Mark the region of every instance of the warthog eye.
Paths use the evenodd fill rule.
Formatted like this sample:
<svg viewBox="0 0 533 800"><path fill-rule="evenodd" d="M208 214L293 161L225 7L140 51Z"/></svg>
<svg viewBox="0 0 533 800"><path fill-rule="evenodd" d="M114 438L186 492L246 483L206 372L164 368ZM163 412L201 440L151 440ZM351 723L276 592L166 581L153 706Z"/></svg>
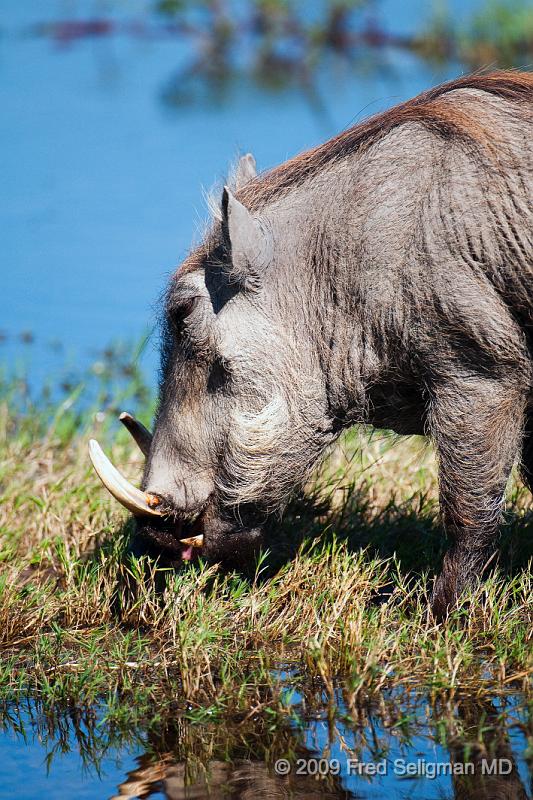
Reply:
<svg viewBox="0 0 533 800"><path fill-rule="evenodd" d="M197 305L199 297L191 297L186 300L178 307L177 311L177 315L182 319L184 319L190 315L193 311Z"/></svg>
<svg viewBox="0 0 533 800"><path fill-rule="evenodd" d="M200 298L197 296L196 296L185 299L177 305L173 306L169 314L171 320L173 325L176 329L180 329L183 322L193 312L197 305Z"/></svg>

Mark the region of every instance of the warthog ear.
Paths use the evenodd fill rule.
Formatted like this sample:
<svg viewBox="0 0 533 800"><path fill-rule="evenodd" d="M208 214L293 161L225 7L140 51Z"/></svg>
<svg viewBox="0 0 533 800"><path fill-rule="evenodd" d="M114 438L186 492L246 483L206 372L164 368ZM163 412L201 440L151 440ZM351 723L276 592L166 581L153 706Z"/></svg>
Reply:
<svg viewBox="0 0 533 800"><path fill-rule="evenodd" d="M251 153L247 153L240 158L235 173L235 185L237 190L241 188L250 181L257 176L256 162L254 157Z"/></svg>
<svg viewBox="0 0 533 800"><path fill-rule="evenodd" d="M259 288L262 270L271 262L272 250L271 236L262 224L260 219L253 217L246 207L235 198L228 187L224 187L222 202L222 230L226 246L231 256L230 277L245 288L250 289Z"/></svg>

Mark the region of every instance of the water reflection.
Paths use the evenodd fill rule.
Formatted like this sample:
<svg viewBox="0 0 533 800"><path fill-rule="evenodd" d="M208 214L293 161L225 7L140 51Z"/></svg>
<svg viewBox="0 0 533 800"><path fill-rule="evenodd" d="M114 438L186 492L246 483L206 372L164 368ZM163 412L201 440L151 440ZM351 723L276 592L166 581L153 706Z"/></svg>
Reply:
<svg viewBox="0 0 533 800"><path fill-rule="evenodd" d="M213 800L225 800L229 797L241 800L261 798L272 800L291 797L312 800L350 798L356 796L342 787L342 779L338 777L322 778L318 780L312 776L291 775L286 777L277 776L265 763L239 760L229 763L218 761L210 761L202 775L188 776L186 764L158 762L144 765L142 756L139 760L139 768L129 773L128 778L119 786L119 793L112 799L148 797L161 793L168 800L181 800L185 798L209 798Z"/></svg>
<svg viewBox="0 0 533 800"><path fill-rule="evenodd" d="M507 707L499 702L465 699L451 705L433 709L425 708L418 697L409 707L391 702L382 703L379 708L360 709L357 720L344 718L339 711L323 738L320 719L307 722L303 729L286 729L265 735L253 744L254 734L239 746L236 741L219 742L220 751L200 757L199 739L182 729L176 736L169 749L161 754L157 737L151 743L159 755L145 753L137 758L137 766L120 785L114 799L162 795L169 800L185 798L270 798L361 798L382 797L384 792L403 797L452 797L456 800L527 800L529 796L518 766L524 759L524 738L532 729L515 700ZM284 770L290 769L287 775L276 774L281 763ZM255 751L244 756L242 746Z"/></svg>
<svg viewBox="0 0 533 800"><path fill-rule="evenodd" d="M518 770L517 759L513 751L507 726L500 723L499 715L493 704L466 700L459 705L459 717L463 726L460 735L450 734L448 741L450 760L453 764L472 764L472 774L453 776L454 799L460 800L528 800L528 795ZM494 769L494 774L486 774L490 769ZM530 790L533 785L533 775L530 780Z"/></svg>
<svg viewBox="0 0 533 800"><path fill-rule="evenodd" d="M47 797L63 796L53 791L69 763L69 793L76 794L76 782L71 775L78 773L84 797L131 798L232 798L246 800L258 798L372 798L393 797L426 800L443 797L458 800L526 800L532 797L532 754L533 732L532 709L522 695L486 700L466 698L443 701L397 691L365 703L350 702L341 688L332 706L322 696L302 693L292 708L290 720L280 723L272 712L264 713L254 719L220 720L204 724L180 716L144 727L103 721L106 708L50 711L33 704L3 709L1 745L5 763L0 771L0 786L10 787L9 756L15 747L18 763L32 765L31 774L23 767L27 798L40 797L45 787ZM36 749L42 766L36 769ZM5 748L8 737L15 742Z"/></svg>

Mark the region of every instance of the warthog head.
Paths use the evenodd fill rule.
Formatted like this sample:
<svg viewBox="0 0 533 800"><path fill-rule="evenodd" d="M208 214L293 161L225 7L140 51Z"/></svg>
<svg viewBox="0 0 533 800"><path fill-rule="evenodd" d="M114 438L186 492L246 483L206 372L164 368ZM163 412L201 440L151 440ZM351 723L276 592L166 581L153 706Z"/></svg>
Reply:
<svg viewBox="0 0 533 800"><path fill-rule="evenodd" d="M168 552L190 559L194 547L201 547L206 559L240 563L260 544L263 522L268 514L283 507L294 488L301 484L334 434L320 352L311 333L320 323L284 277L301 255L291 251L291 232L270 208L254 214L225 187L221 205L205 241L186 260L171 279L166 298L159 404L153 436L128 414L121 417L147 457L141 491L133 487L110 465L96 443L91 444L93 461L102 480L114 496L137 516L140 532ZM242 158L237 171L236 194L254 176L252 156Z"/></svg>

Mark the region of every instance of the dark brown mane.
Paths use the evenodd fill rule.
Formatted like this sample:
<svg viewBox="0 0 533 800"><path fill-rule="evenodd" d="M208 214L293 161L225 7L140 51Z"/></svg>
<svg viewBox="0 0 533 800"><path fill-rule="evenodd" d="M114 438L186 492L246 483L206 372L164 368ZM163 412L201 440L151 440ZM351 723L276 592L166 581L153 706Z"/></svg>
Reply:
<svg viewBox="0 0 533 800"><path fill-rule="evenodd" d="M472 89L484 91L506 100L522 103L533 103L533 73L513 71L498 71L485 74L479 73L462 77L433 88L412 99L374 116L342 132L327 142L297 156L255 179L238 192L238 197L251 209L259 208L273 197L280 194L318 172L332 161L343 158L372 143L398 126L407 122L419 122L429 127L441 136L466 138L489 145L485 130L478 122L443 100L444 95L459 89Z"/></svg>

